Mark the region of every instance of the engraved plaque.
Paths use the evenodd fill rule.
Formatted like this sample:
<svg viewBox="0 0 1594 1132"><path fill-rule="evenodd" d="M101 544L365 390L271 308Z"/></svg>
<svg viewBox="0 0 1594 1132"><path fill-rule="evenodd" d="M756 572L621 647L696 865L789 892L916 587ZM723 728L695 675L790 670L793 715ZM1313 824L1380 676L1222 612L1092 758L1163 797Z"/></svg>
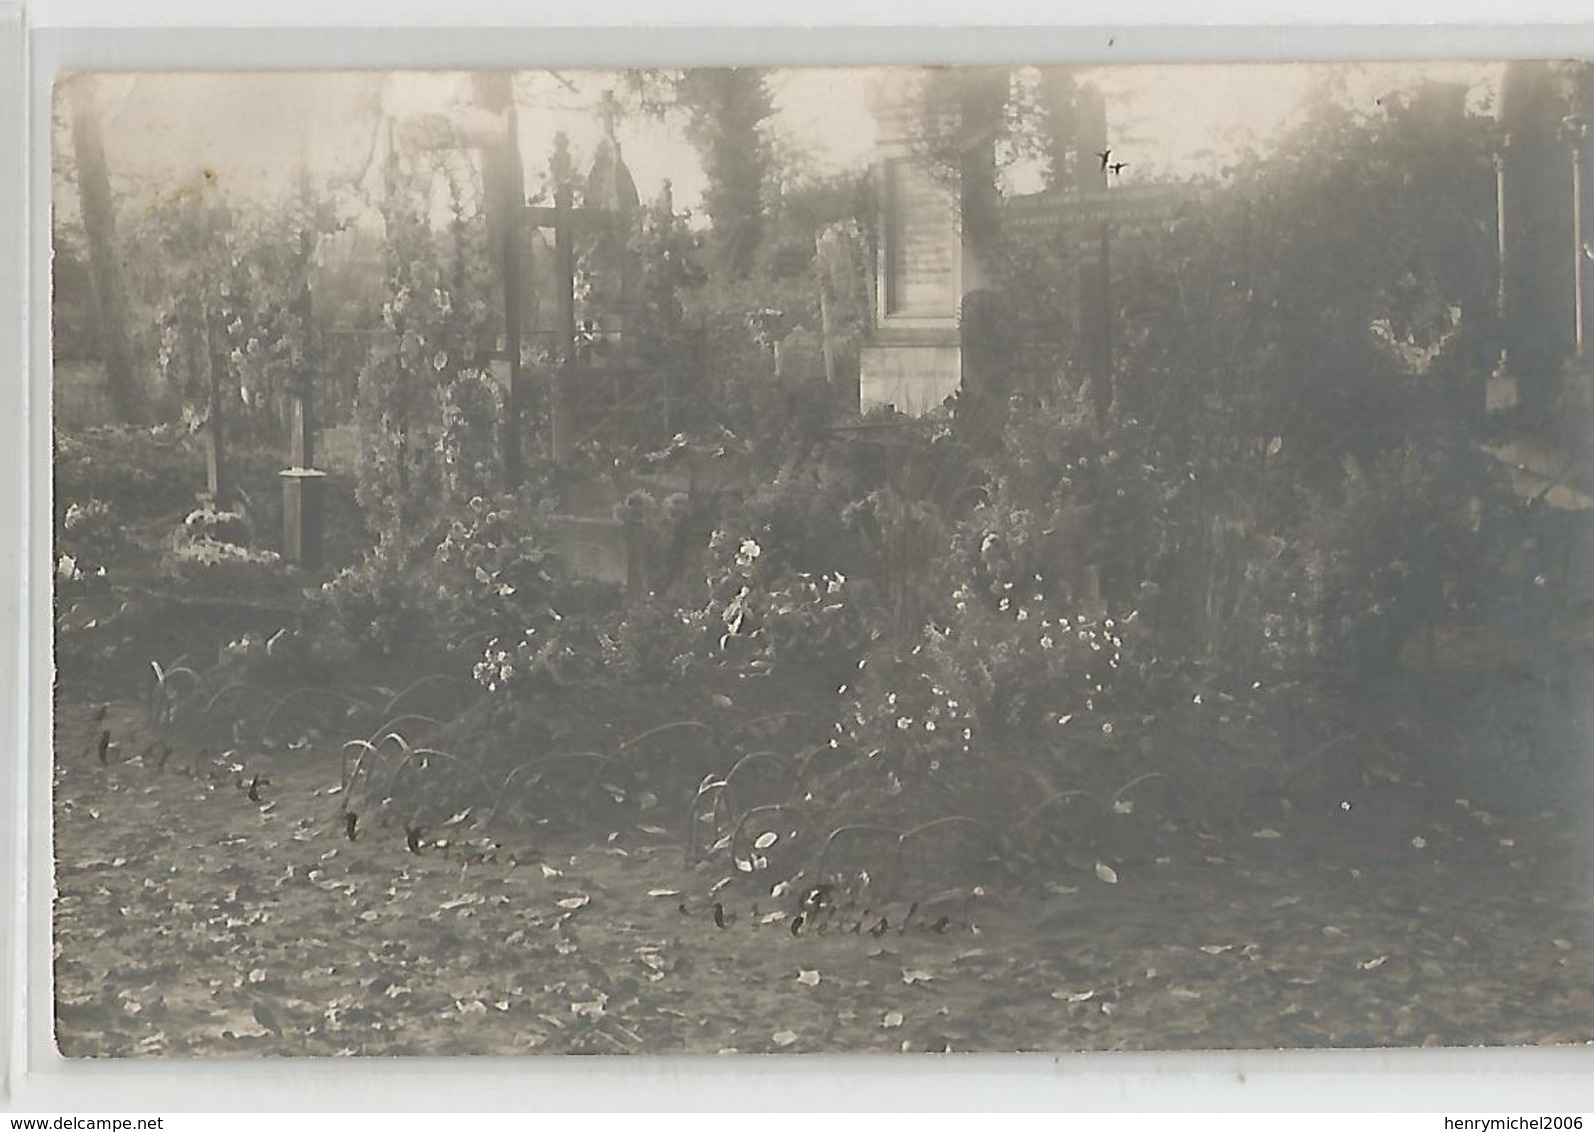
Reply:
<svg viewBox="0 0 1594 1132"><path fill-rule="evenodd" d="M959 245L951 193L905 157L884 162L885 196L884 315L956 319L958 313L957 260Z"/></svg>

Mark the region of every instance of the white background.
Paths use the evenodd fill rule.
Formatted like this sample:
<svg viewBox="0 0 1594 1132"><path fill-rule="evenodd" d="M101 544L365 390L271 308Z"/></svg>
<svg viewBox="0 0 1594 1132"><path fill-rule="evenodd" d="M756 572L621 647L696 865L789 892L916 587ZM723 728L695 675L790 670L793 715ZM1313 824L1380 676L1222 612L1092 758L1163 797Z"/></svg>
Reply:
<svg viewBox="0 0 1594 1132"><path fill-rule="evenodd" d="M1416 1109L1457 1115L1594 1109L1594 1049L1210 1054L1208 1055L395 1060L333 1062L62 1063L49 1045L49 458L46 96L57 69L996 61L1209 61L1594 55L1587 9L1564 0L1352 1L1317 11L1303 3L1219 0L1191 9L1172 3L1090 1L1068 5L1072 30L1038 26L1060 18L1061 4L1016 0L863 3L860 0L791 0L777 8L722 0L675 0L669 4L279 0L275 4L59 0L29 5L24 33L19 7L0 0L0 1112L753 1107L789 1111L873 1107L932 1109ZM1197 20L1230 28L1169 29Z"/></svg>

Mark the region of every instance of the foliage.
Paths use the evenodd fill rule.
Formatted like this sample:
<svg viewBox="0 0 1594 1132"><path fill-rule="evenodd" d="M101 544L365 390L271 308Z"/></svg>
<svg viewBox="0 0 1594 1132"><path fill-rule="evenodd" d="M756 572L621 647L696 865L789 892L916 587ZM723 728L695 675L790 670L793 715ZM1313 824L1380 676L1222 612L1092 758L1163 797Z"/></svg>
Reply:
<svg viewBox="0 0 1594 1132"><path fill-rule="evenodd" d="M189 513L173 532L169 549L161 563L162 570L173 578L208 593L219 589L237 592L278 582L285 574L281 557L273 551L253 549L248 544L252 536L252 526L241 505L228 509L219 509L207 504Z"/></svg>
<svg viewBox="0 0 1594 1132"><path fill-rule="evenodd" d="M122 527L116 520L109 505L103 499L92 498L82 503L69 503L60 521L60 548L103 561L114 555L123 543L125 537Z"/></svg>
<svg viewBox="0 0 1594 1132"><path fill-rule="evenodd" d="M358 498L378 533L402 540L420 537L437 518L445 499L462 502L487 489L492 475L493 430L500 404L487 369L487 353L493 348L492 281L486 249L486 223L473 173L447 152L426 152L409 158L394 151L385 167L383 200L388 298L382 307L382 331L374 338L359 379L356 416L363 448ZM430 217L439 182L447 194L452 219L445 239L432 231Z"/></svg>
<svg viewBox="0 0 1594 1132"><path fill-rule="evenodd" d="M704 195L706 211L712 224L711 255L716 268L736 278L749 275L763 234L765 209L762 197L770 149L760 126L774 111L764 69L747 67L727 68L695 68L682 72L676 91L677 102L688 112L687 135L700 151L708 184Z"/></svg>
<svg viewBox="0 0 1594 1132"><path fill-rule="evenodd" d="M734 540L720 530L710 542L709 599L691 615L705 636L704 650L714 662L748 677L777 679L817 689L831 686L853 666L855 656L869 643L871 628L860 604L860 587L839 570L808 571L796 569L791 559L767 553L753 537Z"/></svg>
<svg viewBox="0 0 1594 1132"><path fill-rule="evenodd" d="M531 618L547 609L555 591L557 564L546 543L532 532L517 502L511 497L489 502L480 496L470 499L461 518L454 519L435 552L435 573L438 612L453 626L456 636L528 623Z"/></svg>
<svg viewBox="0 0 1594 1132"><path fill-rule="evenodd" d="M161 378L160 395L168 420L181 416L185 409L202 420L208 410L209 388L214 368L232 431L280 442L284 399L320 362L321 336L310 314L309 290L315 243L338 226L328 200L306 194L294 202L264 204L229 200L209 181L185 191L164 195L136 214L123 239L139 253L126 258L134 273L130 293L145 298L146 310L134 323L151 329L135 339L135 349Z"/></svg>
<svg viewBox="0 0 1594 1132"><path fill-rule="evenodd" d="M364 553L360 561L343 569L322 586L318 599L326 615L324 622L331 631L327 649L371 659L390 657L429 639L435 629L428 612L434 607L427 601L414 552L389 536Z"/></svg>

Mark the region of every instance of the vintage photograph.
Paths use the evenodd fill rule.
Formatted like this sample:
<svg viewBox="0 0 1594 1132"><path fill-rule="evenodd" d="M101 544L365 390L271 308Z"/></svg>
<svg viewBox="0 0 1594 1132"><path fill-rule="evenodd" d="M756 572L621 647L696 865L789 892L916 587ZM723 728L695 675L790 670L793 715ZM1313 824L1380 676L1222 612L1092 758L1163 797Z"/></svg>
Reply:
<svg viewBox="0 0 1594 1132"><path fill-rule="evenodd" d="M1593 64L1545 62L63 74L52 109L54 1035L66 1058L1075 1051L1578 1045L1594 1042L1594 349Z"/></svg>

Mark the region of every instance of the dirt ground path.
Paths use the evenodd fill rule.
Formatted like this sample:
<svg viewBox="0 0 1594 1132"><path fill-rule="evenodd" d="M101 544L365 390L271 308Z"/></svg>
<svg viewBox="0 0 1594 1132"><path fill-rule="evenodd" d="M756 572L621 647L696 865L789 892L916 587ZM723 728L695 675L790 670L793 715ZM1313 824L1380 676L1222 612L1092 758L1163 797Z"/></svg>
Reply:
<svg viewBox="0 0 1594 1132"><path fill-rule="evenodd" d="M1468 799L1423 799L1394 786L1340 814L1305 817L1204 846L1202 852L1003 887L949 909L945 924L894 905L827 930L793 935L788 914L725 889L717 922L706 880L684 866L677 817L617 810L612 827L582 839L504 835L492 852L433 833L411 853L402 828L358 828L352 841L338 806L339 760L310 750L278 756L260 784L191 750L147 749L137 708L112 704L102 721L79 705L61 709L55 771L56 906L54 950L59 1050L68 1057L833 1051L1072 1050L1581 1043L1594 1039L1594 923L1584 814L1554 810L1514 821L1493 817ZM102 728L114 736L102 765L97 746Z"/></svg>

